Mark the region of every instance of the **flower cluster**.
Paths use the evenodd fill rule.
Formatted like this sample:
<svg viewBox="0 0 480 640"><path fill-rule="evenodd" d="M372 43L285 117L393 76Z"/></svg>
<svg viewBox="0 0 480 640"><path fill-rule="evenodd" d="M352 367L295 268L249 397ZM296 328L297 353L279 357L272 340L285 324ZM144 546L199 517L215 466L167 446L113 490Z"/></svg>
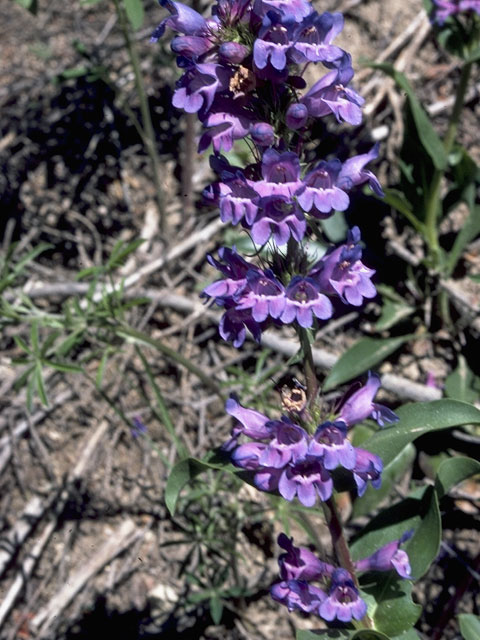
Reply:
<svg viewBox="0 0 480 640"><path fill-rule="evenodd" d="M333 308L329 296L337 296L343 303L356 306L361 305L364 299L374 297L377 291L371 281L374 270L368 268L361 262L360 230L355 226L349 233L346 243L330 251L307 270L305 275L284 273L282 265L268 269L261 269L243 259L234 249L222 248L219 253L220 261L208 255L208 261L226 277L206 287L202 295L225 309L220 324L220 334L224 340L232 340L235 347L243 345L247 327L258 342L263 331L272 323L288 324L295 323L304 328L311 328L315 319L326 320L332 316Z"/></svg>
<svg viewBox="0 0 480 640"><path fill-rule="evenodd" d="M274 584L271 589L271 594L274 599L288 607L289 611L297 610L315 614L327 621L333 621L337 619L342 622L349 622L353 619L361 620L367 612L367 605L362 598L351 574L345 569L335 567L318 559L315 554L305 547L294 547L293 540L281 533L277 544L286 551L279 556L279 561L281 582ZM409 578L411 573L408 555L398 546L410 537L411 532L407 532L400 540L393 541L378 550L374 554L355 563L355 571L388 571L393 569L403 578ZM318 587L311 583L319 583Z"/></svg>
<svg viewBox="0 0 480 640"><path fill-rule="evenodd" d="M380 487L383 464L379 457L363 449L353 446L347 437L348 428L368 417L374 418L380 425L397 421L397 417L391 410L373 401L380 384L379 376L370 374L366 385L351 396L343 405L339 413L318 425L312 435L299 423L305 423L302 408L283 416L278 420L271 420L260 412L241 406L233 396L226 403L226 411L238 421L233 430L232 437L226 446L235 465L253 472L255 486L262 491L278 491L283 498L290 501L296 497L306 507L313 507L319 497L321 501L329 500L333 491L332 470L340 466L352 472L360 497L365 491L369 480L374 488ZM241 434L250 438L249 442L237 444Z"/></svg>
<svg viewBox="0 0 480 640"><path fill-rule="evenodd" d="M449 17L459 14L470 12L474 12L480 15L480 0L434 0L433 15L433 20L441 26Z"/></svg>

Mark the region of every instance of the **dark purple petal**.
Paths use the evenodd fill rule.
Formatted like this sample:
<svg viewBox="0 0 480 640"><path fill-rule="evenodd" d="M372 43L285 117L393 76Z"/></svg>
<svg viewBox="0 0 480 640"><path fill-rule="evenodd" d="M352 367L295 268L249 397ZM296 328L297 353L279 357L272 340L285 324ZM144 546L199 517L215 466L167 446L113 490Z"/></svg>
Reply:
<svg viewBox="0 0 480 640"><path fill-rule="evenodd" d="M160 4L168 9L172 15L163 20L153 33L150 40L152 42L156 42L164 33L166 26L185 35L203 35L207 30L207 22L200 14L186 5L172 0L160 0Z"/></svg>

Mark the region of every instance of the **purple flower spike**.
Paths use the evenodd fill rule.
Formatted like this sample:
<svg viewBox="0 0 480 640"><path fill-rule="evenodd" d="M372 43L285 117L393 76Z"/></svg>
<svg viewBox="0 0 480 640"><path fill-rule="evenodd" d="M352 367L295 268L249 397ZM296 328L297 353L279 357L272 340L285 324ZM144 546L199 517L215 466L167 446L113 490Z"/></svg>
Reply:
<svg viewBox="0 0 480 640"><path fill-rule="evenodd" d="M327 12L320 15L315 12L307 17L296 29L294 33L294 38L295 42L290 54L293 61L298 64L309 62L330 62L339 61L344 55L344 51L338 47L331 44L334 38L342 31L344 22L342 14L338 13L332 14Z"/></svg>
<svg viewBox="0 0 480 640"><path fill-rule="evenodd" d="M378 180L374 174L368 170L364 170L364 166L373 159L377 158L379 146L377 142L368 153L355 156L346 160L341 169L338 179L338 184L342 189L349 190L354 187L367 182L377 196L383 197L384 193Z"/></svg>
<svg viewBox="0 0 480 640"><path fill-rule="evenodd" d="M157 42L164 32L166 27L170 28L186 35L202 35L206 33L207 29L207 21L197 12L184 4L170 0L160 0L160 4L168 9L172 15L163 20L155 30L150 39L151 42Z"/></svg>
<svg viewBox="0 0 480 640"><path fill-rule="evenodd" d="M252 409L246 408L239 404L235 397L231 396L226 402L225 408L228 414L237 419L242 426L237 425L234 429L235 434L242 433L249 437L257 439L266 439L271 437L271 428L268 427L269 419L258 411Z"/></svg>
<svg viewBox="0 0 480 640"><path fill-rule="evenodd" d="M285 245L292 235L297 242L301 242L306 232L306 222L303 213L295 203L285 196L275 195L262 198L259 203L259 211L256 218L251 227L252 238L256 244L265 244L272 234L278 247Z"/></svg>
<svg viewBox="0 0 480 640"><path fill-rule="evenodd" d="M349 197L342 189L337 186L337 179L340 173L342 163L338 160L334 160L330 162L321 161L313 170L307 173L304 179L304 187L297 195L297 199L301 207L316 217L321 218L325 218L332 214L333 210L344 211L349 207Z"/></svg>
<svg viewBox="0 0 480 640"><path fill-rule="evenodd" d="M301 503L307 507L312 507L315 503L318 495L323 502L331 497L333 489L333 483L330 475L318 459L307 457L306 459L293 464L288 465L283 471L280 477L278 485L278 489L283 498L291 502L296 495Z"/></svg>
<svg viewBox="0 0 480 640"><path fill-rule="evenodd" d="M347 469L353 469L356 462L356 456L355 449L346 437L346 424L340 421L335 422L325 422L318 427L310 443L308 452L310 456L317 456L322 458L322 462L326 469L331 470L340 465Z"/></svg>
<svg viewBox="0 0 480 640"><path fill-rule="evenodd" d="M293 538L289 538L282 532L278 538L278 543L286 552L279 556L280 575L283 580L301 580L306 581L319 580L326 576L331 576L334 570L333 566L327 563L320 561L315 554L305 547L295 547L293 544Z"/></svg>
<svg viewBox="0 0 480 640"><path fill-rule="evenodd" d="M319 614L324 620L331 621L337 619L343 622L350 622L353 618L359 620L364 617L367 611L367 605L360 597L349 572L344 569L336 569L332 577L332 581L328 596L321 604L319 608Z"/></svg>
<svg viewBox="0 0 480 640"><path fill-rule="evenodd" d="M332 313L332 306L330 300L323 294L319 290L314 280L311 278L299 276L295 276L291 281L285 291L286 301L285 308L280 318L281 322L285 324L290 324L296 320L302 328L308 328L312 326L314 314L318 319L327 319L331 317Z"/></svg>
<svg viewBox="0 0 480 640"><path fill-rule="evenodd" d="M308 582L293 580L288 580L273 585L270 592L273 599L287 607L290 612L297 610L309 613L317 611L321 604L326 599L327 595L323 590L307 583Z"/></svg>
<svg viewBox="0 0 480 640"><path fill-rule="evenodd" d="M328 73L316 83L313 86L303 97L301 101L307 106L309 113L312 117L322 117L332 112L339 122L345 121L353 125L357 125L361 123L362 117L361 107L364 103L364 99L354 91L346 87L354 75L353 68L348 64Z"/></svg>
<svg viewBox="0 0 480 640"><path fill-rule="evenodd" d="M285 306L285 293L283 285L277 280L271 271L267 269L263 272L252 268L247 274L245 287L242 291L238 292L238 301L237 310L251 309L252 317L255 322L263 322L269 315L273 318L278 318L281 314Z"/></svg>
<svg viewBox="0 0 480 640"><path fill-rule="evenodd" d="M367 487L367 481L370 480L373 487L376 489L380 488L381 484L381 475L383 468L383 462L378 456L360 448L356 448L356 463L353 469L354 480L356 481L358 495L360 497L364 494Z"/></svg>
<svg viewBox="0 0 480 640"><path fill-rule="evenodd" d="M307 451L308 447L307 433L300 427L294 424L284 417L281 421L273 421L268 425L271 430L272 439L259 457L259 464L264 467L281 469L290 462L294 463L304 457Z"/></svg>
<svg viewBox="0 0 480 640"><path fill-rule="evenodd" d="M384 571L395 570L401 578L411 579L411 569L407 553L398 547L413 535L413 530L409 530L398 540L393 541L383 546L370 556L355 562L355 568L359 571Z"/></svg>
<svg viewBox="0 0 480 640"><path fill-rule="evenodd" d="M307 107L301 103L294 103L290 104L286 112L285 119L286 123L289 128L293 130L297 130L302 128L306 125L309 116Z"/></svg>
<svg viewBox="0 0 480 640"><path fill-rule="evenodd" d="M341 409L338 419L343 421L349 427L371 416L382 426L386 423L398 422L398 417L388 408L380 404L374 403L373 400L381 384L380 378L377 374L369 372L366 385L352 395L345 403Z"/></svg>

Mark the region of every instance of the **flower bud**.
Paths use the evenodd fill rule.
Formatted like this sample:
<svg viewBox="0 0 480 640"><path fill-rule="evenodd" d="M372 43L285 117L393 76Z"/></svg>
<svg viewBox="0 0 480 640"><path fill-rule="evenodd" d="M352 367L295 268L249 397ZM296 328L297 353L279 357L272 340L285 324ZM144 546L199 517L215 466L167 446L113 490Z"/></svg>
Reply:
<svg viewBox="0 0 480 640"><path fill-rule="evenodd" d="M248 47L240 43L234 42L224 42L219 48L218 52L220 57L223 61L235 64L239 64L246 58L249 53Z"/></svg>
<svg viewBox="0 0 480 640"><path fill-rule="evenodd" d="M273 145L275 138L274 130L272 126L265 122L258 122L250 126L250 134L255 143L261 146L267 147Z"/></svg>
<svg viewBox="0 0 480 640"><path fill-rule="evenodd" d="M308 119L308 109L304 104L300 103L294 103L289 106L286 113L286 123L289 128L295 130L299 129L305 126Z"/></svg>

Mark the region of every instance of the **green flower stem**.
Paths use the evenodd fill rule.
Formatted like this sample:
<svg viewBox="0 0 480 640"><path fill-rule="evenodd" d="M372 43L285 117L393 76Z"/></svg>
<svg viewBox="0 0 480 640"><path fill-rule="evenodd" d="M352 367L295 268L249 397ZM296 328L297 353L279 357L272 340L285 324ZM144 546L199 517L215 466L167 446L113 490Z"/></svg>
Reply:
<svg viewBox="0 0 480 640"><path fill-rule="evenodd" d="M437 222L441 204L440 195L442 180L445 173L445 169L440 170L436 169L433 175L426 206L425 224L426 240L429 247L433 267L439 267L440 251L438 228ZM458 125L464 102L473 63L466 63L462 68L460 81L457 89L455 101L446 135L443 142L447 157L451 151L456 138Z"/></svg>
<svg viewBox="0 0 480 640"><path fill-rule="evenodd" d="M127 326L119 326L115 328L117 335L124 337L133 339L134 342L146 344L154 348L169 359L179 364L195 375L200 380L220 398L224 403L226 399L221 392L216 382L205 372L175 350L162 343L161 341L154 339L144 333Z"/></svg>
<svg viewBox="0 0 480 640"><path fill-rule="evenodd" d="M304 368L307 390L307 407L310 407L314 402L318 393L318 383L316 375L311 346L307 330L302 328L298 327L298 333L304 356Z"/></svg>
<svg viewBox="0 0 480 640"><path fill-rule="evenodd" d="M144 86L138 53L132 40L130 33L130 29L123 5L122 6L120 0L114 0L115 8L119 19L119 23L125 42L134 73L135 85L138 96L142 118L142 123L144 135L142 137L150 160L155 190L155 194L159 217L160 230L164 232L165 226L163 189L160 177L162 171L161 162L156 147L156 139L146 92Z"/></svg>

